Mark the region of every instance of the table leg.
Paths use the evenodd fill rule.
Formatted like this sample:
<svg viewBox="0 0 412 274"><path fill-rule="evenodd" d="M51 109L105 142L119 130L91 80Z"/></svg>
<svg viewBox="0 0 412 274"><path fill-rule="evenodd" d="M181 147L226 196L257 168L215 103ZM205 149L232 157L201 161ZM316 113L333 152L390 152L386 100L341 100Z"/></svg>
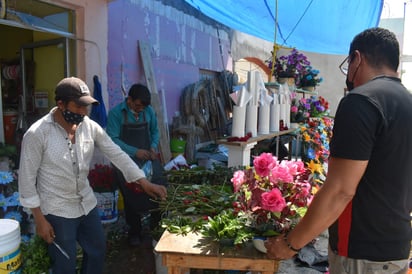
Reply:
<svg viewBox="0 0 412 274"><path fill-rule="evenodd" d="M228 145L228 167L247 166L251 165L250 164L250 160L251 150L257 143L258 142L253 142L243 146L232 146Z"/></svg>
<svg viewBox="0 0 412 274"><path fill-rule="evenodd" d="M290 138L289 140L288 151L289 149L288 160L291 161L292 159L293 154L292 156L293 148L293 138Z"/></svg>

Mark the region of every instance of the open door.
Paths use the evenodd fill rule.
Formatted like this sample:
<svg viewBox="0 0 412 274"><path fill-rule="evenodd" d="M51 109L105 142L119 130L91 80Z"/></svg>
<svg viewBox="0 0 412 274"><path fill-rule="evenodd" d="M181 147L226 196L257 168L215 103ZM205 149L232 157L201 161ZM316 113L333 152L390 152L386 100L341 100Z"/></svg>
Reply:
<svg viewBox="0 0 412 274"><path fill-rule="evenodd" d="M19 102L18 110L17 133L16 139L18 143L22 136L29 126L46 113L54 106L54 89L56 85L62 78L67 77L70 73L69 38L59 38L57 39L39 41L23 45L20 50L20 62L22 77L22 93Z"/></svg>

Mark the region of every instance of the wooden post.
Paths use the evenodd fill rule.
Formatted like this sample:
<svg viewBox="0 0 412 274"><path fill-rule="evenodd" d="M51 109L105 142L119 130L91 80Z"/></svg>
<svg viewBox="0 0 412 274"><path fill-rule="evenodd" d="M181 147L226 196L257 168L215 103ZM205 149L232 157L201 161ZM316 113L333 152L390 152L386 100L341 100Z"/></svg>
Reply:
<svg viewBox="0 0 412 274"><path fill-rule="evenodd" d="M149 44L139 40L138 43L139 50L142 62L147 85L151 93L151 103L157 115L159 132L160 134L159 147L161 158L163 165L171 159L170 142L169 136L167 128L167 121L164 121L164 118L157 89L151 58L150 50L150 46Z"/></svg>

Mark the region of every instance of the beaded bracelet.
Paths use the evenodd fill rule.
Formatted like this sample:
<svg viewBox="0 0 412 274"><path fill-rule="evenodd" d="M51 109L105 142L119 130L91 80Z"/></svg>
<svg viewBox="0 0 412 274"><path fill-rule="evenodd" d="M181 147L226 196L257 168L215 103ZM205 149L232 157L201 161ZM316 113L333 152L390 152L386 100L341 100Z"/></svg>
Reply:
<svg viewBox="0 0 412 274"><path fill-rule="evenodd" d="M289 249L293 251L298 253L301 249L297 249L292 246L288 240L288 234L285 234L283 238L285 242Z"/></svg>

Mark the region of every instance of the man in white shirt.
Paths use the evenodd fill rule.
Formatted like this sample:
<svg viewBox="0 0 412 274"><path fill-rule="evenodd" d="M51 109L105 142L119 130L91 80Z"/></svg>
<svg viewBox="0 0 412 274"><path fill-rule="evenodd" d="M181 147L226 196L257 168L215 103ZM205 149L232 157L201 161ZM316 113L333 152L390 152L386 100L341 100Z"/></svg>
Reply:
<svg viewBox="0 0 412 274"><path fill-rule="evenodd" d="M99 103L90 94L88 87L81 79L70 77L59 82L55 91L56 106L46 115L33 124L24 135L22 146L19 173L19 185L20 201L22 205L31 209L35 220L37 234L49 244L49 253L53 263L52 270L54 274L66 273L75 274L76 262L77 242L83 249L83 259L81 273L102 273L104 261L106 243L104 233L96 207L97 201L87 179L90 162L92 158L95 145L116 166L120 169L128 182L139 184L145 192L155 198L164 199L166 195L166 189L162 186L151 183L146 179L143 171L118 147L98 124L87 117L88 105ZM53 242L57 243L67 254L69 259L55 246Z"/></svg>

